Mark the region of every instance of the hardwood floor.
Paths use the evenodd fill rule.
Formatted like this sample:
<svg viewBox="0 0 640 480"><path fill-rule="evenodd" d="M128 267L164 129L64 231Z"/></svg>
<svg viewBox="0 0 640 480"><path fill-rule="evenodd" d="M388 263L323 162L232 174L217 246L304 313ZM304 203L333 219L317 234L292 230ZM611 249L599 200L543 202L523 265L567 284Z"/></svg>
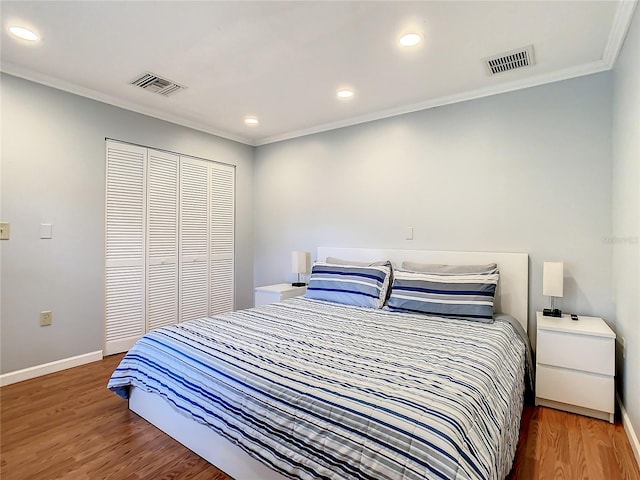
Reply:
<svg viewBox="0 0 640 480"><path fill-rule="evenodd" d="M586 479L597 480L611 479L640 480L640 471L623 426L619 421L612 425L604 421L547 408L526 406L523 415L519 442L513 469L508 480L551 479Z"/></svg>
<svg viewBox="0 0 640 480"><path fill-rule="evenodd" d="M85 479L152 480L187 479L202 480L229 480L229 477L130 411L126 402L106 389L107 380L123 355L117 355L90 364L1 388L1 462L0 479L5 480ZM595 480L640 480L640 473L621 423L611 425L606 422L543 408L526 407L523 417L520 440L513 469L508 480L590 479Z"/></svg>
<svg viewBox="0 0 640 480"><path fill-rule="evenodd" d="M1 388L1 465L0 476L1 480L100 479L137 480L185 479L230 480L227 476L129 410L126 401L106 389L107 380L123 356L116 355L97 362Z"/></svg>

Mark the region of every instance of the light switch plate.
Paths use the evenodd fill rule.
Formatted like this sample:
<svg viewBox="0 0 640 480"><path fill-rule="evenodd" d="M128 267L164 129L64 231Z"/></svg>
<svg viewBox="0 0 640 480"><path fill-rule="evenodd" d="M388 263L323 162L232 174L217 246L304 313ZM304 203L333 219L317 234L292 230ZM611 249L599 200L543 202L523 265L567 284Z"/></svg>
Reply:
<svg viewBox="0 0 640 480"><path fill-rule="evenodd" d="M10 226L9 222L0 222L0 240L9 240L10 232Z"/></svg>
<svg viewBox="0 0 640 480"><path fill-rule="evenodd" d="M405 234L405 239L408 240L413 240L414 233L413 228L414 227L406 227Z"/></svg>
<svg viewBox="0 0 640 480"><path fill-rule="evenodd" d="M52 237L52 224L40 224L40 238L43 239L51 239Z"/></svg>

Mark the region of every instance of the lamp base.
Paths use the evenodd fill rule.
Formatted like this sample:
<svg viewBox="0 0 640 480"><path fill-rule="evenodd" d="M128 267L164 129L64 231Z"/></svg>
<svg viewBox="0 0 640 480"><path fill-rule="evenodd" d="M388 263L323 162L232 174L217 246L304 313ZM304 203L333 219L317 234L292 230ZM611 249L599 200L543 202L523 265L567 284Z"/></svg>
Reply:
<svg viewBox="0 0 640 480"><path fill-rule="evenodd" d="M302 282L294 282L293 281L292 286L297 287L302 287L307 285L306 283Z"/></svg>
<svg viewBox="0 0 640 480"><path fill-rule="evenodd" d="M554 317L562 317L562 313L561 310L557 309L543 309L543 316Z"/></svg>

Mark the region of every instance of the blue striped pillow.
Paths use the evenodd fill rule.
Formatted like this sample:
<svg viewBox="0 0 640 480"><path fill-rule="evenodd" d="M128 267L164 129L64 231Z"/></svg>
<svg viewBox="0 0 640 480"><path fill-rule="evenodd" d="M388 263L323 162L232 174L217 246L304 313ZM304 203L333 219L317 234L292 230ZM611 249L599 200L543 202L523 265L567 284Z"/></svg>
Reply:
<svg viewBox="0 0 640 480"><path fill-rule="evenodd" d="M387 291L389 287L391 267L390 263L386 265L372 266L338 265L321 262L316 262L313 267L305 297L313 299L322 300L338 303L371 308L379 308L383 306Z"/></svg>
<svg viewBox="0 0 640 480"><path fill-rule="evenodd" d="M499 278L499 272L497 268L491 271L465 274L429 273L394 270L394 278L388 303L389 309L423 313L431 315L478 321L488 323L493 322L493 307L496 290Z"/></svg>

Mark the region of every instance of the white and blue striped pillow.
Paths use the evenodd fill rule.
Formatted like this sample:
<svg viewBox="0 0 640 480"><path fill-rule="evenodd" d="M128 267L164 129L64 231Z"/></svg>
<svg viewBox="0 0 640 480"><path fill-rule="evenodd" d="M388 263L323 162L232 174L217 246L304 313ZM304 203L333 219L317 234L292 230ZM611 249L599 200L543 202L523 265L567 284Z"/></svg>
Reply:
<svg viewBox="0 0 640 480"><path fill-rule="evenodd" d="M389 286L391 269L390 263L383 265L360 266L350 265L338 265L321 262L316 262L313 267L305 297L313 299L322 300L338 303L371 308L381 308L384 303Z"/></svg>
<svg viewBox="0 0 640 480"><path fill-rule="evenodd" d="M493 307L496 290L499 278L499 272L497 268L490 271L464 274L429 273L394 270L394 278L388 303L390 309L395 310L415 312L438 316L478 321L488 323L493 322Z"/></svg>

